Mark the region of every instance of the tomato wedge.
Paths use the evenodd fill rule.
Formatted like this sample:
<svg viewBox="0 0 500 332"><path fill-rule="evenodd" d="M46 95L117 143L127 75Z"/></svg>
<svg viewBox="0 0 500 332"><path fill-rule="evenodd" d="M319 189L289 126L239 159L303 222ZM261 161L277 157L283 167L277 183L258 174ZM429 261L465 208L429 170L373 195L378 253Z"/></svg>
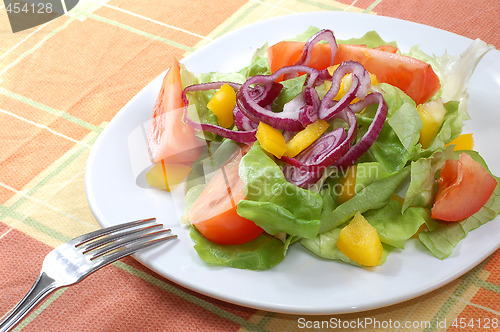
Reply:
<svg viewBox="0 0 500 332"><path fill-rule="evenodd" d="M282 41L273 45L268 48L268 58L270 69L272 73L283 67L295 64L301 57L305 43L304 42L288 41ZM310 61L307 65L319 70L325 69L330 65L331 51L329 44L315 44L313 47ZM275 81L280 81L284 78L282 76Z"/></svg>
<svg viewBox="0 0 500 332"><path fill-rule="evenodd" d="M497 186L497 182L492 175L477 162L470 157L467 153L461 153L458 160L448 160L441 171L438 181L438 190L435 197L435 201L431 211L432 218L439 219L445 221L459 221L469 217L480 210L488 200Z"/></svg>
<svg viewBox="0 0 500 332"><path fill-rule="evenodd" d="M206 238L213 242L224 245L236 245L251 241L263 232L263 229L256 225L253 221L243 218L237 214L237 205L240 200L244 199L244 183L239 176L238 172L239 166L242 156L242 151L240 150L231 156L230 160L219 169L209 181L199 196L195 201L188 212L188 218L193 226Z"/></svg>
<svg viewBox="0 0 500 332"><path fill-rule="evenodd" d="M334 60L334 64L339 64L345 61L353 60L362 64L368 72L376 75L379 82L389 83L401 89L418 104L424 103L437 93L441 87L439 79L429 64L414 58L396 53L397 48L389 45L385 45L375 48L368 48L363 45L355 45L339 44ZM284 66L293 65L300 59L305 43L292 41L283 41L269 47L268 56L271 73ZM308 65L319 70L327 68L330 62L331 52L329 44L314 44L312 51L311 60Z"/></svg>
<svg viewBox="0 0 500 332"><path fill-rule="evenodd" d="M169 163L176 163L187 164L193 162L200 156L204 142L196 138L194 129L183 121L184 103L182 99L182 95L183 89L181 84L180 69L180 65L178 61L174 59L171 64L164 78L154 109L148 135L148 145L151 151L152 157L155 162L163 161Z"/></svg>
<svg viewBox="0 0 500 332"><path fill-rule="evenodd" d="M435 73L430 65L424 62L414 58L396 53L389 52L378 49L373 49L350 45L341 45L336 54L334 62L339 63L344 61L353 60L362 64L368 72L376 75L379 82L388 83L401 89L418 104L424 103L439 91L440 87L439 77Z"/></svg>

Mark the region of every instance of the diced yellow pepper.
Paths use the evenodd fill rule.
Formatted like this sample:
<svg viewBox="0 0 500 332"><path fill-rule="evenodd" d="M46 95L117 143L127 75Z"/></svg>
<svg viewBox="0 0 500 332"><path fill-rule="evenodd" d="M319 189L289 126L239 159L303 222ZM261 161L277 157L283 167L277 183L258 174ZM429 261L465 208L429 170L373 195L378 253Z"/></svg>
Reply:
<svg viewBox="0 0 500 332"><path fill-rule="evenodd" d="M181 164L167 164L162 160L155 164L146 174L146 180L149 185L165 190L170 191L183 181L190 172L192 168L189 166Z"/></svg>
<svg viewBox="0 0 500 332"><path fill-rule="evenodd" d="M234 122L233 110L236 104L236 94L233 88L228 84L223 84L220 89L216 92L210 101L208 102L207 107L209 109L217 116L219 125L225 128L228 128L232 126Z"/></svg>
<svg viewBox="0 0 500 332"><path fill-rule="evenodd" d="M343 203L347 201L353 197L355 193L356 177L356 165L352 165L354 166L349 167L346 172L341 182L342 186L340 188L340 192L337 198L339 203Z"/></svg>
<svg viewBox="0 0 500 332"><path fill-rule="evenodd" d="M417 106L417 110L423 123L423 127L420 133L420 137L419 141L423 148L427 148L433 140L438 132L443 122L446 111L442 101L439 97L438 99L428 102L424 104L420 104Z"/></svg>
<svg viewBox="0 0 500 332"><path fill-rule="evenodd" d="M451 145L455 145L454 150L454 151L467 150L473 150L474 144L472 133L468 133L470 134L462 134L450 142L450 143L446 144L446 146Z"/></svg>
<svg viewBox="0 0 500 332"><path fill-rule="evenodd" d="M341 230L336 244L338 248L352 260L364 266L376 266L380 264L383 253L383 247L375 228L369 224L367 220L358 211L350 223Z"/></svg>
<svg viewBox="0 0 500 332"><path fill-rule="evenodd" d="M256 137L263 149L279 158L282 157L286 150L286 143L284 137L280 131L265 123L260 122L256 133Z"/></svg>
<svg viewBox="0 0 500 332"><path fill-rule="evenodd" d="M325 132L329 125L326 121L320 119L309 125L304 129L296 134L291 140L286 143L286 151L283 156L294 157L309 146L321 136Z"/></svg>
<svg viewBox="0 0 500 332"><path fill-rule="evenodd" d="M337 94L333 99L333 100L338 101L347 93L352 86L352 74L348 74L343 77L339 90ZM375 74L369 74L371 81L371 85L375 85L378 84L378 80ZM327 68L328 71L330 75L333 75L334 71L338 68L339 65L335 65ZM356 98L351 102L351 104L360 101L358 100L360 99Z"/></svg>

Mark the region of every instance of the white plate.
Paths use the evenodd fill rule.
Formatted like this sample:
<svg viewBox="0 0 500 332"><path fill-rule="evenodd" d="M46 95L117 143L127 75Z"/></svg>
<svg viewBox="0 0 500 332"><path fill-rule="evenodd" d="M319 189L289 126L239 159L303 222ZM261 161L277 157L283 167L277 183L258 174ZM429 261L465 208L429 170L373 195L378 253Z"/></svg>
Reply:
<svg viewBox="0 0 500 332"><path fill-rule="evenodd" d="M162 223L172 228L180 239L137 255L138 260L161 275L185 287L218 299L258 309L295 314L329 314L361 311L390 305L422 295L450 282L471 269L500 247L500 220L492 221L472 232L460 243L451 257L442 261L432 256L416 241L409 241L406 250L393 252L383 266L372 269L363 269L332 261L322 260L305 251L299 244L292 246L283 262L271 270L258 272L221 267L208 266L197 256L187 230L181 226L169 194L144 187L143 172L150 165L141 125L148 121L161 83L161 74L128 103L107 126L94 146L88 161L86 176L86 187L89 204L97 220L104 227L131 220L154 216ZM427 53L440 55L447 51L450 55L460 54L472 40L448 32L410 22L379 16L337 12L319 12L286 16L250 25L226 35L182 60L193 72L228 71L239 69L248 63L255 49L267 42L273 43L303 32L310 25L334 30L336 37L342 39L361 36L369 30L375 30L387 41L395 40L404 52L417 43ZM500 140L500 114L496 100L500 91L500 51L494 50L485 56L470 81L469 111L472 118L465 131L474 132L477 150L481 153L494 173L500 176L500 160L497 144Z"/></svg>

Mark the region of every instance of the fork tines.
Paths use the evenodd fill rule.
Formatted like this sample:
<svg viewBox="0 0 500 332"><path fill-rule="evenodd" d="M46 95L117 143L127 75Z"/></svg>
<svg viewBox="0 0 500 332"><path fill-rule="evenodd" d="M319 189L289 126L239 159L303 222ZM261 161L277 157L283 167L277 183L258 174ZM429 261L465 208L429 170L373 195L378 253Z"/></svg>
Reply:
<svg viewBox="0 0 500 332"><path fill-rule="evenodd" d="M128 255L137 251L177 237L177 235L168 235L171 229L162 229L163 225L156 223L156 218L147 218L110 227L83 235L73 240L75 247L92 260L94 260L101 257L106 260L115 260Z"/></svg>

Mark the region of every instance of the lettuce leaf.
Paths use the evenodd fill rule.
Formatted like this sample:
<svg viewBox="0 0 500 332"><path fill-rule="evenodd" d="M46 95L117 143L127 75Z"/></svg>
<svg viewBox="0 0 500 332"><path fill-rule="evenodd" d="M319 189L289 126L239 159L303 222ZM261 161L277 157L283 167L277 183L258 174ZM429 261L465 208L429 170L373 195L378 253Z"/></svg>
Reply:
<svg viewBox="0 0 500 332"><path fill-rule="evenodd" d="M440 223L436 230L423 232L419 234L419 239L433 255L441 259L448 257L453 251L457 245L468 233L491 220L495 219L500 212L500 185L498 185L488 201L479 211L470 217L459 222L449 223ZM495 177L498 183L500 184L500 178Z"/></svg>
<svg viewBox="0 0 500 332"><path fill-rule="evenodd" d="M363 156L358 160L361 162L367 162L374 161L379 163L390 173L397 171L403 168L416 152L420 150L420 145L417 144L422 126L422 122L415 105L415 102L402 91L395 87L384 83L376 85L376 90L382 93L388 107L388 118L383 127L377 139ZM371 106L357 115L359 128L358 133L359 139L368 129L373 120L375 107Z"/></svg>
<svg viewBox="0 0 500 332"><path fill-rule="evenodd" d="M358 211L363 213L371 209L377 209L382 207L387 204L392 194L395 192L410 173L410 167L406 167L401 170L390 175L391 176L374 181L362 189L362 190L347 201L341 204L330 213L321 217L321 226L320 233L333 229L343 224L353 217Z"/></svg>
<svg viewBox="0 0 500 332"><path fill-rule="evenodd" d="M295 217L291 212L286 209L280 207L279 205L268 202L260 202L245 200L239 202L237 209L237 213L242 217L253 221L267 233L271 235L276 235L280 233L286 233L293 236L298 236L306 238L313 238L318 234L320 226L320 220L318 219L306 220Z"/></svg>
<svg viewBox="0 0 500 332"><path fill-rule="evenodd" d="M349 264L361 267L362 266L351 259L340 250L336 245L341 229L340 227L336 227L326 232L319 234L316 238L312 239L302 239L300 242L304 247L316 255L323 258L333 260L339 260ZM388 255L395 247L382 243L384 249L383 254L381 261L379 265L381 265L385 262Z"/></svg>
<svg viewBox="0 0 500 332"><path fill-rule="evenodd" d="M295 78L290 79L280 82L283 86L283 88L277 97L272 104L272 109L277 112L283 110L285 104L289 102L301 93L303 89L305 83L306 75L302 75Z"/></svg>
<svg viewBox="0 0 500 332"><path fill-rule="evenodd" d="M375 227L382 243L390 245L397 248L403 249L406 241L414 235L415 235L418 230L430 217L428 210L420 207L413 207L409 208L403 213L401 213L401 204L395 200L391 200L383 207L379 209L367 211L363 215L372 226Z"/></svg>
<svg viewBox="0 0 500 332"><path fill-rule="evenodd" d="M284 259L289 245L294 238L290 236L285 243L276 238L264 233L252 241L238 245L219 245L206 239L193 227L191 226L190 235L195 244L194 248L205 263L242 269L257 270L257 271L269 269L277 265Z"/></svg>
<svg viewBox="0 0 500 332"><path fill-rule="evenodd" d="M239 169L239 174L244 183L245 199L238 204L238 213L242 216L253 221L258 225L274 234L282 232L304 237L310 237L319 231L319 220L323 204L321 195L317 193L297 187L286 180L281 169L264 151L259 144L255 143L246 155L242 158ZM294 230L294 226L302 225ZM283 221L281 224L277 220ZM254 203L245 201L253 201Z"/></svg>
<svg viewBox="0 0 500 332"><path fill-rule="evenodd" d="M456 101L451 101L444 104L446 111L443 123L436 136L432 141L428 148L424 150L420 153L420 156L425 157L440 149L444 148L446 144L450 142L461 134L464 124L463 113L460 112L460 106L462 104Z"/></svg>
<svg viewBox="0 0 500 332"><path fill-rule="evenodd" d="M453 147L451 146L436 152L430 157L426 158L421 158L411 163L410 183L406 192L402 210L404 211L411 206L428 207L432 204L435 192L436 180L437 174L442 168L447 160L453 158Z"/></svg>
<svg viewBox="0 0 500 332"><path fill-rule="evenodd" d="M484 206L476 213L470 217L458 222L445 223L443 222L436 222L437 227L435 229L426 231L419 234L419 239L427 248L432 254L441 259L448 257L453 251L456 246L469 232L494 219L500 214L500 178L494 176L498 183L492 195ZM474 151L455 151L453 158L457 158L460 153L465 152L469 154L472 158L482 165L485 169L489 171L484 161L478 153Z"/></svg>

